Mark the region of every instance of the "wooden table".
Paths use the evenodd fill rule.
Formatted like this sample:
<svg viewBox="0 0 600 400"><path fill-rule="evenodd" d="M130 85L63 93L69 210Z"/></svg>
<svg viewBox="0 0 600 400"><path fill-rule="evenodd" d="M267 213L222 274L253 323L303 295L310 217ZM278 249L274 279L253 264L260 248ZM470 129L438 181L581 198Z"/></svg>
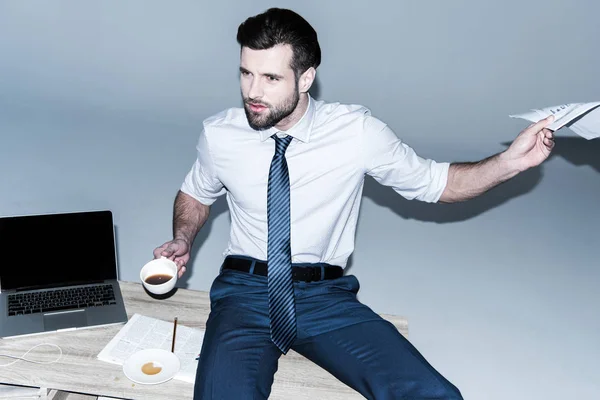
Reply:
<svg viewBox="0 0 600 400"><path fill-rule="evenodd" d="M159 385L142 385L131 382L124 374L120 366L97 360L96 356L119 331L123 324L104 327L7 339L0 339L0 353L21 356L30 348L40 343L52 343L62 347L63 355L58 364L40 365L19 361L7 368L0 368L0 383L6 384L32 386L86 394L101 395L125 399L164 400L177 400L192 399L193 385L176 379ZM316 365L291 350L286 356L281 356L270 399L362 399L360 395ZM210 308L208 293L189 289L180 289L171 297L160 300L150 297L140 283L120 282L128 317L136 313L171 322L174 315L178 316L178 323L190 327L204 329ZM41 346L30 352L28 357L40 361L51 361L57 358L57 349L50 346ZM381 315L396 326L403 335L407 336L407 321L401 317ZM10 359L1 359L0 364L8 363Z"/></svg>

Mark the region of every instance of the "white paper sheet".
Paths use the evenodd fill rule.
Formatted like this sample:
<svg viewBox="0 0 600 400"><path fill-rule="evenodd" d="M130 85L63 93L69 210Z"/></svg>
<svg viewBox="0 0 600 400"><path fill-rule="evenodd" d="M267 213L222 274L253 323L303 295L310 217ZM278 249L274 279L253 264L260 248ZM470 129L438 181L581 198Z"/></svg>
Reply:
<svg viewBox="0 0 600 400"><path fill-rule="evenodd" d="M556 120L547 128L554 131L566 126L579 135L589 140L600 137L600 102L592 102L590 103L573 103L539 109L533 109L527 112L508 116L512 118L521 118L535 123L553 114Z"/></svg>
<svg viewBox="0 0 600 400"><path fill-rule="evenodd" d="M100 360L115 364L122 365L129 356L138 351L150 348L162 349L170 351L172 343L173 323L160 320L138 314L134 314L118 333L104 348L96 357ZM174 353L180 358L181 368L178 374L173 378L194 384L197 365L196 358L200 352L204 336L204 330L191 328L177 324Z"/></svg>

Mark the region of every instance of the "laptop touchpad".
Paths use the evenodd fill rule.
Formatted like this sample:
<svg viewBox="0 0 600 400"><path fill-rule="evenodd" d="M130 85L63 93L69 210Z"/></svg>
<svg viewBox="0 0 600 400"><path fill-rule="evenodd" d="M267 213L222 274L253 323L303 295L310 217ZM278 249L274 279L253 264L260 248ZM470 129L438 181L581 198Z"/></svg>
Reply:
<svg viewBox="0 0 600 400"><path fill-rule="evenodd" d="M86 314L84 310L79 310L74 312L68 312L56 314L44 315L44 330L49 331L78 327L87 326L87 319Z"/></svg>

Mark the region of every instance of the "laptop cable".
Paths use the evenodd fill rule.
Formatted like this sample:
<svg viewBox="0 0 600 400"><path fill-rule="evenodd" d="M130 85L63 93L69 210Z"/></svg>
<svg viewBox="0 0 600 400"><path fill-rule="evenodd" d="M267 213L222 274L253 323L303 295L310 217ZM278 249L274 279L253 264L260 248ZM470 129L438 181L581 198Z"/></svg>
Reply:
<svg viewBox="0 0 600 400"><path fill-rule="evenodd" d="M25 353L20 357L4 354L0 354L0 357L5 357L15 359L15 360L7 364L0 364L0 367L6 367L11 365L15 363L20 360L21 360L37 364L52 364L57 362L61 359L62 355L62 349L57 345L49 343L41 343L31 348ZM60 353L57 359L49 362L37 361L25 358L26 355L34 349L40 346L45 346L43 345L52 346L58 348Z"/></svg>

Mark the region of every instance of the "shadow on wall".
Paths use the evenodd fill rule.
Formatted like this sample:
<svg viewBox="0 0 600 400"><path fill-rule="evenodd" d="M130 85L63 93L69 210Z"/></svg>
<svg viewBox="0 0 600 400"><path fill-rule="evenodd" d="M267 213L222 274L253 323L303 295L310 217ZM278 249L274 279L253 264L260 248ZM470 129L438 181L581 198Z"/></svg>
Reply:
<svg viewBox="0 0 600 400"><path fill-rule="evenodd" d="M540 181L543 173L539 167L525 172L506 182L494 188L480 196L469 201L449 204L439 203L427 203L416 200L407 200L398 194L391 188L380 184L370 177L365 178L363 195L378 205L389 209L397 215L405 219L410 219L428 222L443 223L459 222L470 219L501 205L509 200L530 192ZM351 256L348 261L346 270L350 270L353 264L353 257Z"/></svg>
<svg viewBox="0 0 600 400"><path fill-rule="evenodd" d="M555 137L555 146L549 158L557 157L561 157L575 166L591 166L596 172L600 172L600 138L589 140L579 137ZM508 142L502 144L507 147L511 144Z"/></svg>
<svg viewBox="0 0 600 400"><path fill-rule="evenodd" d="M473 218L505 203L511 199L521 196L533 190L543 177L543 163L542 166L528 170L482 195L469 201L451 204L433 204L416 201L409 201L401 197L390 188L379 184L373 179L369 177L365 178L364 195L380 206L387 208L403 218L436 223L447 223L463 221ZM576 166L588 165L600 173L600 139L588 140L577 137L555 137L556 145L550 157L562 157L570 163ZM352 264L352 256L348 263L348 270ZM501 143L508 147L511 142Z"/></svg>
<svg viewBox="0 0 600 400"><path fill-rule="evenodd" d="M382 186L370 177L365 180L364 195L379 205L388 208L403 218L430 222L443 223L465 221L503 204L509 200L525 194L533 190L543 177L543 163L542 166L528 170L482 195L469 201L451 204L432 204L415 201L407 201L395 193L391 188ZM562 157L567 161L576 166L589 165L600 173L600 139L590 141L577 137L555 137L556 145L550 157ZM511 143L502 143L508 147Z"/></svg>
<svg viewBox="0 0 600 400"><path fill-rule="evenodd" d="M592 167L595 171L600 173L600 138L596 139L588 140L578 137L555 137L555 147L550 157L554 157L558 156L563 158L568 162L576 166L588 165Z"/></svg>
<svg viewBox="0 0 600 400"><path fill-rule="evenodd" d="M377 204L387 208L403 218L429 222L442 223L457 222L470 219L501 205L509 200L530 192L540 181L542 177L541 168L536 168L527 171L479 196L469 201L450 204L436 203L427 203L416 200L408 201L389 188L379 184L373 179L369 177L365 180L364 196L370 199Z"/></svg>

